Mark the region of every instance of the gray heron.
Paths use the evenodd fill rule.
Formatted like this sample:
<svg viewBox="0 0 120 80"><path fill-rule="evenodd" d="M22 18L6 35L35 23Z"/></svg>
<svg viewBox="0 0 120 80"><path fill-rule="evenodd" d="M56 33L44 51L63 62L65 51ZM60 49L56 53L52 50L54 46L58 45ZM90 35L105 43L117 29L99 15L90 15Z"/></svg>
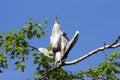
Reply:
<svg viewBox="0 0 120 80"><path fill-rule="evenodd" d="M55 63L56 66L59 62L61 65L61 60L65 52L66 47L66 43L67 44L69 40L67 36L65 35L67 34L60 29L60 24L58 20L58 18L56 15L56 20L52 30L52 33L50 39L50 43L52 47L52 51L54 55Z"/></svg>
<svg viewBox="0 0 120 80"><path fill-rule="evenodd" d="M70 41L68 38L65 32L63 32L60 28L60 24L58 20L58 19L57 15L56 18L55 22L53 26L52 33L50 37L50 45L52 46L52 50L50 51L49 51L45 48L41 48L37 49L41 52L39 53L45 53L43 54L51 58L54 58L55 62L54 65L57 66L60 64L61 64L61 60L64 58L67 58L69 52L73 47L77 41L79 36L79 31L76 31L76 32L72 39ZM55 57L49 56L49 54L53 54L54 56Z"/></svg>

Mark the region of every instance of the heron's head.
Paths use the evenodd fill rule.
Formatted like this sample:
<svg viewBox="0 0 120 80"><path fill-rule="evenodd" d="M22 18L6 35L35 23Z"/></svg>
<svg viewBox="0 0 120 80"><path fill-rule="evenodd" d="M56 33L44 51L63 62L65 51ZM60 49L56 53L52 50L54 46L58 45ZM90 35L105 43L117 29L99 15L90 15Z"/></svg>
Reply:
<svg viewBox="0 0 120 80"><path fill-rule="evenodd" d="M60 33L61 29L60 31L60 24L58 20L58 17L56 16L55 24L54 25L53 24L52 35Z"/></svg>
<svg viewBox="0 0 120 80"><path fill-rule="evenodd" d="M53 34L54 32L57 33L55 32L59 33L60 31L60 24L58 20L58 17L56 15L55 25L54 23L53 30Z"/></svg>

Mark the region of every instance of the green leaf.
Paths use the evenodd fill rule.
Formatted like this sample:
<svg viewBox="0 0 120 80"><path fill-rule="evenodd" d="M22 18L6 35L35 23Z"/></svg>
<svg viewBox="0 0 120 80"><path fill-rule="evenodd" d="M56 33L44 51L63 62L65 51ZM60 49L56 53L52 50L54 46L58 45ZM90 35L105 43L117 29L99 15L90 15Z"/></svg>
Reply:
<svg viewBox="0 0 120 80"><path fill-rule="evenodd" d="M35 70L34 76L34 80L36 78L38 74L38 70L36 72Z"/></svg>
<svg viewBox="0 0 120 80"><path fill-rule="evenodd" d="M43 29L42 25L39 24L38 28L41 30L43 30Z"/></svg>
<svg viewBox="0 0 120 80"><path fill-rule="evenodd" d="M3 73L1 69L0 72L1 73Z"/></svg>
<svg viewBox="0 0 120 80"><path fill-rule="evenodd" d="M16 49L16 51L18 51L22 52L22 47L17 46Z"/></svg>
<svg viewBox="0 0 120 80"><path fill-rule="evenodd" d="M24 40L22 43L24 47L27 47L28 46L28 42Z"/></svg>
<svg viewBox="0 0 120 80"><path fill-rule="evenodd" d="M17 66L20 66L21 63L17 61L18 62L15 62L16 67Z"/></svg>
<svg viewBox="0 0 120 80"><path fill-rule="evenodd" d="M29 27L27 26L23 26L23 30L27 29Z"/></svg>
<svg viewBox="0 0 120 80"><path fill-rule="evenodd" d="M24 62L29 59L25 57L23 57L22 60L22 62Z"/></svg>
<svg viewBox="0 0 120 80"><path fill-rule="evenodd" d="M40 59L40 57L38 56L36 56L35 59Z"/></svg>
<svg viewBox="0 0 120 80"><path fill-rule="evenodd" d="M38 27L40 25L37 23L35 23L34 26Z"/></svg>
<svg viewBox="0 0 120 80"><path fill-rule="evenodd" d="M30 25L28 30L32 31L34 26L32 24Z"/></svg>
<svg viewBox="0 0 120 80"><path fill-rule="evenodd" d="M34 37L37 33L37 30L34 30L33 33Z"/></svg>
<svg viewBox="0 0 120 80"><path fill-rule="evenodd" d="M37 56L36 52L35 54L34 52L33 56Z"/></svg>
<svg viewBox="0 0 120 80"><path fill-rule="evenodd" d="M29 18L28 23L30 23L34 22L31 18L30 20Z"/></svg>
<svg viewBox="0 0 120 80"><path fill-rule="evenodd" d="M40 62L36 59L34 59L34 64L38 64Z"/></svg>
<svg viewBox="0 0 120 80"><path fill-rule="evenodd" d="M41 35L39 34L37 34L37 38L41 38Z"/></svg>
<svg viewBox="0 0 120 80"><path fill-rule="evenodd" d="M47 24L48 24L47 20L45 18L44 23Z"/></svg>
<svg viewBox="0 0 120 80"><path fill-rule="evenodd" d="M14 31L13 29L13 32L17 32L16 28Z"/></svg>
<svg viewBox="0 0 120 80"><path fill-rule="evenodd" d="M8 32L3 33L6 35L4 36L9 36L10 33Z"/></svg>
<svg viewBox="0 0 120 80"><path fill-rule="evenodd" d="M120 62L114 62L115 65L119 67L120 67Z"/></svg>
<svg viewBox="0 0 120 80"><path fill-rule="evenodd" d="M21 71L24 72L24 69L27 67L23 65L21 67Z"/></svg>
<svg viewBox="0 0 120 80"><path fill-rule="evenodd" d="M20 65L16 68L15 69L15 70L19 70L23 72L24 72L25 66L24 65Z"/></svg>
<svg viewBox="0 0 120 80"><path fill-rule="evenodd" d="M45 34L45 32L41 32L41 36L44 36Z"/></svg>
<svg viewBox="0 0 120 80"><path fill-rule="evenodd" d="M30 31L28 31L28 36L27 34L28 39L32 39L33 35L34 34Z"/></svg>
<svg viewBox="0 0 120 80"><path fill-rule="evenodd" d="M20 53L18 51L16 54L16 57L19 57Z"/></svg>
<svg viewBox="0 0 120 80"><path fill-rule="evenodd" d="M50 51L52 48L51 44L50 46L46 47L48 48L46 49Z"/></svg>
<svg viewBox="0 0 120 80"><path fill-rule="evenodd" d="M18 35L18 39L20 40L24 40L25 36L26 35L22 32L21 31Z"/></svg>

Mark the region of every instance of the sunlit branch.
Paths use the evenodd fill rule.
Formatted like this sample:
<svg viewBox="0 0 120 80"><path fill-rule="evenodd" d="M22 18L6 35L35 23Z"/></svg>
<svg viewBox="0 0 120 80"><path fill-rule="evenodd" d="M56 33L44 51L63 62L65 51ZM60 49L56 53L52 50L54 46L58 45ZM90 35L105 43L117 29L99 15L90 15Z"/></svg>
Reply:
<svg viewBox="0 0 120 80"><path fill-rule="evenodd" d="M113 41L113 43L109 45L105 45L102 47L100 47L96 49L91 51L85 55L79 58L69 62L65 62L64 65L72 65L82 61L87 58L93 55L94 54L95 54L100 51L106 50L107 49L111 49L115 48L120 47L120 43L117 42L120 40L120 37L118 37L115 41L114 43Z"/></svg>

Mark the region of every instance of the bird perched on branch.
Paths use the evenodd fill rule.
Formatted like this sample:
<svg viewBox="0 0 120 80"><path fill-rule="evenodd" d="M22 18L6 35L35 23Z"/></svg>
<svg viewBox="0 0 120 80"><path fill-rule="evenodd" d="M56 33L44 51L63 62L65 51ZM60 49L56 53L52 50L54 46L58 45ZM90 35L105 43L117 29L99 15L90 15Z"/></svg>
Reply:
<svg viewBox="0 0 120 80"><path fill-rule="evenodd" d="M52 30L52 33L50 39L50 43L52 47L52 51L54 55L55 60L55 64L56 66L59 62L61 65L61 60L65 52L66 47L66 43L67 44L69 40L66 35L67 34L60 29L60 24L58 20L58 18L56 15L56 20Z"/></svg>
<svg viewBox="0 0 120 80"><path fill-rule="evenodd" d="M70 50L71 50L77 41L79 36L79 31L76 31L76 32L72 39L70 41L68 38L65 32L63 32L60 28L60 24L58 20L58 17L56 16L55 24L53 26L52 33L50 37L50 45L52 46L52 50L50 51L49 51L45 48L39 48L39 52L42 53L50 58L54 58L53 57L49 55L52 54L54 55L55 64L53 65L58 66L60 64L61 64L62 59L66 59Z"/></svg>

